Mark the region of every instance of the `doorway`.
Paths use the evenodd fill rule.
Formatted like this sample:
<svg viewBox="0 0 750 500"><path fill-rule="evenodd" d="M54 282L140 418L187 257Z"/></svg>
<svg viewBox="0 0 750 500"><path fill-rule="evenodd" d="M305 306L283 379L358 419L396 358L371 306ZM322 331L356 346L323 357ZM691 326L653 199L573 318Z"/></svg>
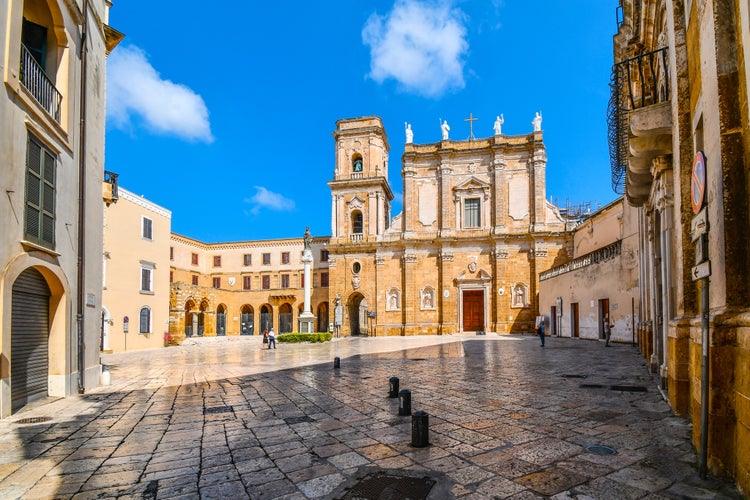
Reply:
<svg viewBox="0 0 750 500"><path fill-rule="evenodd" d="M571 306L571 337L575 338L579 337L579 303L571 303L570 308Z"/></svg>
<svg viewBox="0 0 750 500"><path fill-rule="evenodd" d="M463 331L468 332L475 331L484 331L485 327L484 322L484 290L464 290L462 293L462 319Z"/></svg>
<svg viewBox="0 0 750 500"><path fill-rule="evenodd" d="M610 322L609 299L605 298L606 299L599 299L598 304L598 329L599 339L603 340L605 339L604 324L605 321Z"/></svg>
<svg viewBox="0 0 750 500"><path fill-rule="evenodd" d="M226 309L223 304L218 306L216 314L216 332L217 336L226 336Z"/></svg>

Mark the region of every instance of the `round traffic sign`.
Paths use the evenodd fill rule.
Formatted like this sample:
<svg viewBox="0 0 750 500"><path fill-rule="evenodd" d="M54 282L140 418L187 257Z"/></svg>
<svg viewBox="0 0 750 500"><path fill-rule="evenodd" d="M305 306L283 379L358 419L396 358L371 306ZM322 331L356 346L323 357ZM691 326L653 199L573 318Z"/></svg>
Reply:
<svg viewBox="0 0 750 500"><path fill-rule="evenodd" d="M705 197L706 175L706 159L703 152L699 151L695 157L692 169L691 180L691 197L693 212L697 215L703 206Z"/></svg>

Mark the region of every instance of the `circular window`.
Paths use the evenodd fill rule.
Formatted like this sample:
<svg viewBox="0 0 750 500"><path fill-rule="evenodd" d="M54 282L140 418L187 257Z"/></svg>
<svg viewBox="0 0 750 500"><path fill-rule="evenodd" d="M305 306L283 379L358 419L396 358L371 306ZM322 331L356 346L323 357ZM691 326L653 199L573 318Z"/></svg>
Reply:
<svg viewBox="0 0 750 500"><path fill-rule="evenodd" d="M361 270L361 265L359 262L355 262L352 267L353 272L356 274L358 274Z"/></svg>

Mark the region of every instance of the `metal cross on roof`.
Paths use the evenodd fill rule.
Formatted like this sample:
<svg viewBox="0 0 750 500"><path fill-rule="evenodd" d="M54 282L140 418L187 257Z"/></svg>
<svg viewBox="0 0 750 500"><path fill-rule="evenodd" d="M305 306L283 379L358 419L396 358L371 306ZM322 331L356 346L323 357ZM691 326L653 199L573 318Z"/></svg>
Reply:
<svg viewBox="0 0 750 500"><path fill-rule="evenodd" d="M469 140L473 140L474 139L473 130L473 121L475 121L479 119L475 117L474 118L472 113L470 111L470 117L466 119L464 119L464 121L469 122L470 128L470 133Z"/></svg>

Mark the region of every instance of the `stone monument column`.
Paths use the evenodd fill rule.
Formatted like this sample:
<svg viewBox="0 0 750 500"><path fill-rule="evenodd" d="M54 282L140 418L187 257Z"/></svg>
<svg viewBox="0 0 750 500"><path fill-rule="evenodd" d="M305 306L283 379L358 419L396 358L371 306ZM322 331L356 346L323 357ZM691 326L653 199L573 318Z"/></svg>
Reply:
<svg viewBox="0 0 750 500"><path fill-rule="evenodd" d="M301 260L304 267L304 308L299 317L299 333L314 333L315 329L315 317L311 311L311 265L313 261L313 257L311 247L311 236L307 226L304 237L304 247Z"/></svg>

